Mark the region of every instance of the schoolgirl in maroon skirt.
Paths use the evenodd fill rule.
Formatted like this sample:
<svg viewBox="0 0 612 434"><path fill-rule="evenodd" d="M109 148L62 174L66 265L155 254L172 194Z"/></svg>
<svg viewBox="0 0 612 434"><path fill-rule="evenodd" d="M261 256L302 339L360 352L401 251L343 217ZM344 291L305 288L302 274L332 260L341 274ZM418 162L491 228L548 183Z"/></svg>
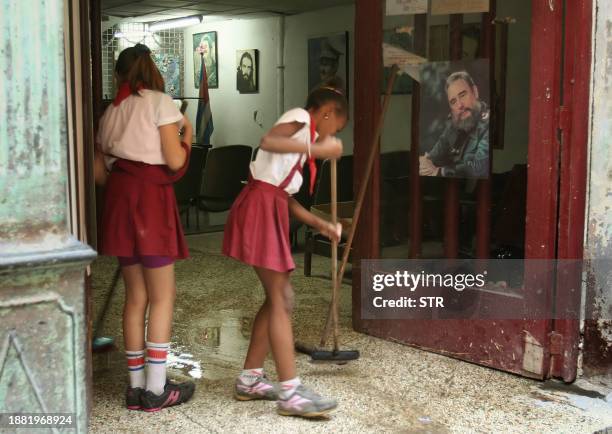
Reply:
<svg viewBox="0 0 612 434"><path fill-rule="evenodd" d="M182 231L172 184L183 175L188 164L192 134L192 127L187 118L183 116L170 97L164 93L164 82L146 46L140 44L121 51L114 70L120 88L115 99L102 116L96 140L96 182L106 185L100 251L104 255L116 256L120 265L126 290L123 318L123 332L130 383L126 393L127 409L153 411L187 401L193 394L195 386L191 382L179 384L168 382L166 378L166 362L170 339L175 295L174 260L188 257L188 251ZM145 342L145 315L149 306L149 320ZM178 132L184 126L182 143Z"/></svg>
<svg viewBox="0 0 612 434"><path fill-rule="evenodd" d="M338 406L335 400L322 397L302 385L296 373L291 316L293 292L290 282L290 273L295 267L290 248L289 233L289 213L335 241L340 237L341 227L314 216L290 196L299 190L302 183L302 167L307 161L311 171L311 195L316 177L314 159L340 158L343 144L333 136L345 127L348 116L348 105L343 90L333 86L319 87L310 94L305 108L296 108L285 113L262 139L256 160L251 163L249 181L232 206L226 223L222 252L253 267L265 290L266 298L254 321L250 344L242 372L236 381L234 395L237 400L271 399L277 401L277 410L279 414L307 417L321 417ZM280 384L271 384L262 371L268 350L272 351Z"/></svg>

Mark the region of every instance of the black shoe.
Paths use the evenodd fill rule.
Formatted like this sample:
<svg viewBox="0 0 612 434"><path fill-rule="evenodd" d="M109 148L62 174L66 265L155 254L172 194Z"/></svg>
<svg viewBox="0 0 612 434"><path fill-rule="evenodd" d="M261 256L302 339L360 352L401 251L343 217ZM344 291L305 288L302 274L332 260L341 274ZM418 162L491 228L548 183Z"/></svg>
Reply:
<svg viewBox="0 0 612 434"><path fill-rule="evenodd" d="M150 391L144 391L141 396L141 403L143 411L152 412L158 411L163 408L181 404L187 402L192 397L195 390L195 384L192 382L186 382L177 384L169 382L167 382L165 386L164 391L161 395L157 395Z"/></svg>
<svg viewBox="0 0 612 434"><path fill-rule="evenodd" d="M140 410L142 407L141 401L141 397L145 390L141 388L132 388L128 386L126 393L126 405L127 409L132 410Z"/></svg>

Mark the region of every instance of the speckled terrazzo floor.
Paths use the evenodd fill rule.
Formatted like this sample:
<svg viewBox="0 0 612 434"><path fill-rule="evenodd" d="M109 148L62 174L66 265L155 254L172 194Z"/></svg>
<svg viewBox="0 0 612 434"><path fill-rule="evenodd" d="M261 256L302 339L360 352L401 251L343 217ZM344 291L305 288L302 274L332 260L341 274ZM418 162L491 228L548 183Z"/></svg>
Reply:
<svg viewBox="0 0 612 434"><path fill-rule="evenodd" d="M232 399L232 385L245 353L252 319L262 298L262 291L252 269L220 255L221 233L188 236L192 258L177 265L178 291L170 374L174 378L193 378L197 385L196 395L188 404L151 414L129 411L122 406L127 379L121 336L122 285L118 289L105 323L104 335L116 337L118 351L94 355L94 398L90 427L92 433L123 432L302 432L505 433L590 433L612 425L612 397L589 398L546 388L544 384L353 332L350 327L350 286L342 287L341 332L343 346L360 349L362 356L359 361L343 366L310 364L306 356L298 355L298 372L303 381L320 392L337 398L341 405L328 421L311 421L277 416L273 402L237 402ZM303 277L302 255L296 255L298 268L292 277L296 294L295 333L299 340L315 343L324 319L322 313L328 301L330 282L327 278L329 259L314 257L312 278ZM115 268L115 261L101 257L93 264L94 313L100 308ZM267 371L274 376L273 364L270 360L266 365Z"/></svg>

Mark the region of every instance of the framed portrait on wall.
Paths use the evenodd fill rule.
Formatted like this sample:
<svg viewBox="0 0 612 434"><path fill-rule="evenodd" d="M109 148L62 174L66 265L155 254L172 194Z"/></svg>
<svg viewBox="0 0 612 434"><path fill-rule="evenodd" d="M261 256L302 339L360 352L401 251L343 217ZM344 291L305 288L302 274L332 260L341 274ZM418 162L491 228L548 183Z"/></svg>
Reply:
<svg viewBox="0 0 612 434"><path fill-rule="evenodd" d="M421 99L419 133L419 172L421 176L435 176L474 179L488 178L489 174L490 138L490 63L488 59L478 59L450 62L432 62L421 66Z"/></svg>
<svg viewBox="0 0 612 434"><path fill-rule="evenodd" d="M308 88L309 92L315 88L332 80L336 81L341 85L348 96L349 60L349 49L348 45L349 41L348 32L344 32L337 34L312 38L308 39Z"/></svg>
<svg viewBox="0 0 612 434"><path fill-rule="evenodd" d="M194 34L193 37L194 75L194 84L196 89L198 89L200 85L200 81L202 62L203 62L206 69L208 88L218 88L218 70L217 47L217 32L215 31Z"/></svg>
<svg viewBox="0 0 612 434"><path fill-rule="evenodd" d="M243 94L254 93L258 93L259 89L258 84L259 73L258 75L259 52L255 49L248 50L236 50L236 87L239 93Z"/></svg>
<svg viewBox="0 0 612 434"><path fill-rule="evenodd" d="M492 119L491 144L491 149L504 149L505 145L506 86L507 80L508 37L510 18L496 22L495 33L495 63L494 68L491 72L494 94L491 95L491 115ZM448 25L437 25L429 27L429 57L431 61L443 61L450 59L450 38ZM462 60L480 58L482 31L481 23L463 23L461 32L462 38L461 44L462 50Z"/></svg>

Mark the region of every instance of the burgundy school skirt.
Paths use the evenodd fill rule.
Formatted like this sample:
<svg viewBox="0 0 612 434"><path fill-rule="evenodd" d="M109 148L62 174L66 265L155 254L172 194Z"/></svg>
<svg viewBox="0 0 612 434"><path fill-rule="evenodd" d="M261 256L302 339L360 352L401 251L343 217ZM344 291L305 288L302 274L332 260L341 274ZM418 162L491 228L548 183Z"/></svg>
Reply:
<svg viewBox="0 0 612 434"><path fill-rule="evenodd" d="M100 251L103 255L128 257L137 256L166 256L176 259L183 259L189 256L186 242L182 231L182 227L172 184L156 184L140 178L116 167L108 178L105 194L105 202L102 221L102 233Z"/></svg>
<svg viewBox="0 0 612 434"><path fill-rule="evenodd" d="M281 188L265 182L251 179L238 196L231 209L225 227L222 253L249 265L281 272L289 272L295 269L295 265L291 252L289 237L289 222L288 193Z"/></svg>

